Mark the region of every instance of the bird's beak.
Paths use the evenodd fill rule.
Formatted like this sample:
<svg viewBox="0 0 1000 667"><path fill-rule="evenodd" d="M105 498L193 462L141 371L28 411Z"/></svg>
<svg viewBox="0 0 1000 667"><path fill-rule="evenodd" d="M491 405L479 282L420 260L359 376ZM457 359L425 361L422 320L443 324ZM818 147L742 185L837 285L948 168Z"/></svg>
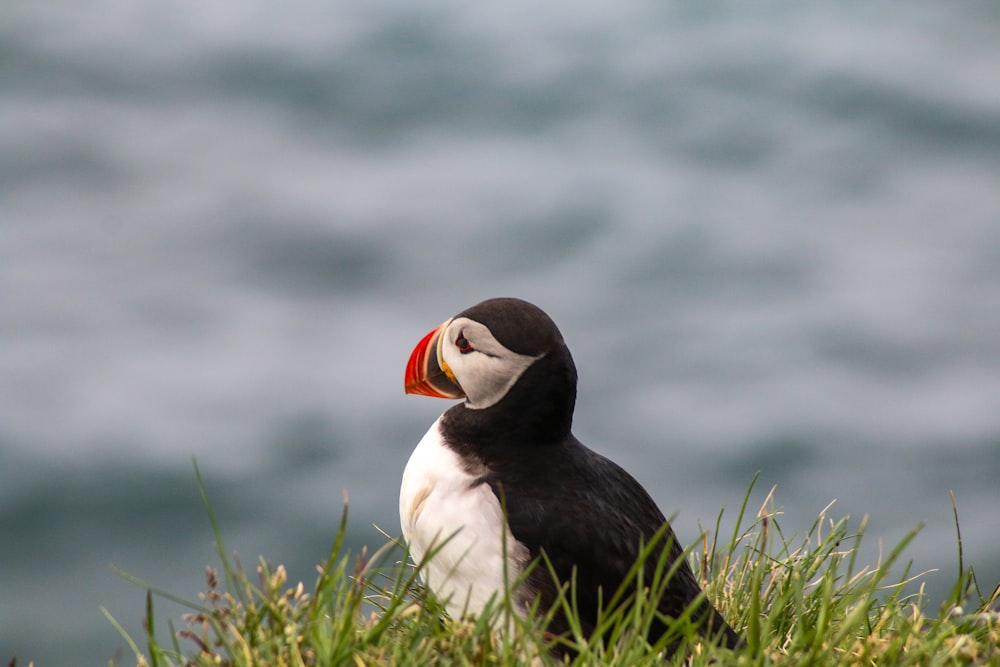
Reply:
<svg viewBox="0 0 1000 667"><path fill-rule="evenodd" d="M457 382L454 375L442 356L443 334L452 319L450 319L427 334L414 349L407 364L404 381L406 393L453 399L465 398L465 394Z"/></svg>

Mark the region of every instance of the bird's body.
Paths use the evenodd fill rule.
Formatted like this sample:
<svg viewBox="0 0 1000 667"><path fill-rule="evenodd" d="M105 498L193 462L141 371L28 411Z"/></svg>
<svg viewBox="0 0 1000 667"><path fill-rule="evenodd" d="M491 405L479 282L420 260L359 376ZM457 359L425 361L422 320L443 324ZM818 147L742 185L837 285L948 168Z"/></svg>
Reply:
<svg viewBox="0 0 1000 667"><path fill-rule="evenodd" d="M415 449L404 472L400 498L400 516L404 535L416 560L436 548L423 573L425 581L454 616L480 613L492 597L502 595L528 564L544 553L559 581L544 567L538 567L512 594L520 611L537 598L544 610L555 603L560 585L573 581L582 628L587 634L593 629L602 600L605 605L623 583L640 554L642 544L660 534L664 539L655 555L668 548L667 566L677 566L660 599L659 611L674 619L695 603L692 617L702 624L703 631L734 647L742 642L703 595L677 541L656 504L639 483L618 465L582 445L571 432L576 390L576 369L557 328L539 308L517 299L491 299L468 309L429 334L415 349L407 369L407 391L467 401L451 407L433 425ZM548 629L557 635L570 629L564 614L556 613ZM663 634L667 626L659 620L649 629L651 642ZM649 586L658 557L647 560L645 584Z"/></svg>

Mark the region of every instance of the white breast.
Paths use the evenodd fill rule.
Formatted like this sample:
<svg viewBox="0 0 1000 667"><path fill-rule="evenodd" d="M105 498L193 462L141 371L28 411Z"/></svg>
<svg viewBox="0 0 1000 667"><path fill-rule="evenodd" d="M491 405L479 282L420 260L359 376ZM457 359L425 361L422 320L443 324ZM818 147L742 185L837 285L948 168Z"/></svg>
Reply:
<svg viewBox="0 0 1000 667"><path fill-rule="evenodd" d="M439 428L440 418L431 427L414 450L404 471L400 493L400 515L402 530L415 562L420 562L431 549L440 546L423 571L422 578L454 618L479 614L493 595L499 600L504 586L504 568L508 568L508 581L513 582L528 560L528 550L515 540L506 525L499 502L488 484L475 484L475 477L465 469L459 456L444 444ZM508 557L502 552L505 531Z"/></svg>

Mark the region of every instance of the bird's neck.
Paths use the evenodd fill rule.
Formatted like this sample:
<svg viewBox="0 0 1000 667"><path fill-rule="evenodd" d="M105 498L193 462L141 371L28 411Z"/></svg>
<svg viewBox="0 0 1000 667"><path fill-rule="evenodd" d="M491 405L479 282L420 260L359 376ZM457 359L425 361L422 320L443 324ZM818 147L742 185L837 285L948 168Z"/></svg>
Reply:
<svg viewBox="0 0 1000 667"><path fill-rule="evenodd" d="M476 409L463 404L456 405L445 413L443 426L453 446L468 447L478 453L490 448L535 447L564 441L570 435L576 396L576 371L568 352L564 355L547 355L529 368L503 399L488 408Z"/></svg>

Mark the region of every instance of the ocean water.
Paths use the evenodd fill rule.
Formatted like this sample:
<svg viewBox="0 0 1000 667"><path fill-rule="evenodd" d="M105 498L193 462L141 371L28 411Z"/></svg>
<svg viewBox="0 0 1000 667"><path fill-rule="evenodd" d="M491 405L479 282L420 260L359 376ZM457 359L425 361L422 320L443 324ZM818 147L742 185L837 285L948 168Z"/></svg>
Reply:
<svg viewBox="0 0 1000 667"><path fill-rule="evenodd" d="M869 560L921 521L925 528L908 552L933 597L953 583L958 551L948 491L956 493L966 558L987 590L1000 581L1000 10L992 3L621 3L297 2L92 2L9 0L0 11L0 393L0 658L40 665L131 664L132 658L101 606L140 637L145 591L114 574L112 564L177 595L194 598L216 557L190 463L196 457L231 550L252 564L260 554L308 582L327 554L348 491L352 545L384 543L373 524L397 534L397 483L411 449L447 403L402 393L402 373L409 352L425 331L482 298L509 294L537 302L558 322L580 368L576 435L638 476L689 542L724 509L728 528L756 470L755 507L773 485L785 532L803 534L830 501L832 516L869 514ZM164 603L158 616L179 619L180 610Z"/></svg>

